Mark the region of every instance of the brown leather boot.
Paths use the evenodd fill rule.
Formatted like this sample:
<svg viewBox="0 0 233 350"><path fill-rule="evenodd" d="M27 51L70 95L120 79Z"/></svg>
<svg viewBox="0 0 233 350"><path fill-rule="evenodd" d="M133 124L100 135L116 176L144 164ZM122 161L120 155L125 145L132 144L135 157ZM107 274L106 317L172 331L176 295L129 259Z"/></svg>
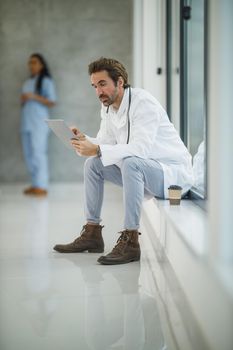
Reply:
<svg viewBox="0 0 233 350"><path fill-rule="evenodd" d="M71 253L88 251L90 253L102 253L104 250L104 242L102 236L102 228L105 226L97 225L93 225L87 224L83 226L83 227L79 237L77 238L72 242L68 244L62 245L63 244L56 245L53 249L59 252L64 253Z"/></svg>
<svg viewBox="0 0 233 350"><path fill-rule="evenodd" d="M121 234L115 246L111 252L105 256L101 256L98 260L99 263L107 265L120 264L122 264L140 260L140 246L138 240L138 236L140 233L136 230L125 230L119 233L121 233Z"/></svg>

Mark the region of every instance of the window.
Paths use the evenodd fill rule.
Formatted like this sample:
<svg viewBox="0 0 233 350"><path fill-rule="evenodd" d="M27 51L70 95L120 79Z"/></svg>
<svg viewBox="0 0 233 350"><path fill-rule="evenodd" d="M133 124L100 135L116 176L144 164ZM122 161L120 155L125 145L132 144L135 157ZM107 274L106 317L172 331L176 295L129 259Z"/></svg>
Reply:
<svg viewBox="0 0 233 350"><path fill-rule="evenodd" d="M189 150L193 158L193 167L195 179L194 185L190 192L191 197L201 199L206 198L207 189L206 184L206 77L206 0L168 0L167 3L167 99L168 106L167 107L171 120L179 131L182 139Z"/></svg>

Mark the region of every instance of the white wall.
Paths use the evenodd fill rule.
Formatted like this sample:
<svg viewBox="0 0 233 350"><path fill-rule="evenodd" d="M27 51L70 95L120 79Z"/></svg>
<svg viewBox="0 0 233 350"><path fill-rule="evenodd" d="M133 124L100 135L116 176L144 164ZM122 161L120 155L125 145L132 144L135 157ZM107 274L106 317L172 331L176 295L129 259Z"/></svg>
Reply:
<svg viewBox="0 0 233 350"><path fill-rule="evenodd" d="M134 24L133 43L134 51L133 60L134 64L133 68L134 84L135 87L141 87L147 90L160 101L164 108L166 108L166 79L165 70L166 66L165 53L165 0L134 0ZM158 75L156 71L158 67L162 67L162 74Z"/></svg>
<svg viewBox="0 0 233 350"><path fill-rule="evenodd" d="M208 176L209 198L208 210L209 214L209 225L210 258L225 288L233 295L233 208L232 195L233 191L232 187L233 171L233 139L232 135L233 125L233 102L232 98L233 84L233 47L232 43L233 31L233 23L232 19L233 11L233 2L229 0L218 1L212 0L209 5L209 46L208 97Z"/></svg>
<svg viewBox="0 0 233 350"><path fill-rule="evenodd" d="M208 74L208 143L208 160L209 207L210 221L210 231L211 253L212 261L230 264L233 272L233 203L232 198L233 190L232 186L233 174L233 102L232 98L233 86L233 47L232 43L233 31L233 2L230 0L217 1L219 0L211 0L209 6L209 60L208 65L209 69Z"/></svg>

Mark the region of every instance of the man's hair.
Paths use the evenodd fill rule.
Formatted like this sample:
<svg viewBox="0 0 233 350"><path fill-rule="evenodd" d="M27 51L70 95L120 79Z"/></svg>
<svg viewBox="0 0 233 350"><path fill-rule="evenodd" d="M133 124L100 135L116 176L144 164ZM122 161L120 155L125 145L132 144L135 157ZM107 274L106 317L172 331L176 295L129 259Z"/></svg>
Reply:
<svg viewBox="0 0 233 350"><path fill-rule="evenodd" d="M113 81L116 86L120 76L124 81L124 88L128 88L130 85L128 82L128 74L123 64L118 61L114 59L101 57L97 60L89 64L88 69L89 75L90 75L94 73L103 71L107 71L109 76Z"/></svg>

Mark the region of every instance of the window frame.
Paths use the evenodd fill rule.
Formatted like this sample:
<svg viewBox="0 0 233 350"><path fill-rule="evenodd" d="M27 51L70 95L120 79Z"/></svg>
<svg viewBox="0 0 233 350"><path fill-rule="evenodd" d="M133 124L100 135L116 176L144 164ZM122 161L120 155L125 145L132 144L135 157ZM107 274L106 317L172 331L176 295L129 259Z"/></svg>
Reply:
<svg viewBox="0 0 233 350"><path fill-rule="evenodd" d="M188 40L187 21L183 17L183 10L184 6L190 6L190 0L180 0L180 68L179 66L180 74L180 118L180 136L185 145L188 146L188 95L187 93L188 77L187 69L188 65L188 53L187 38ZM204 0L204 122L205 128L204 132L205 142L205 158L206 162L205 165L204 184L205 192L203 195L196 187L192 187L188 193L186 198L193 200L199 206L206 210L206 201L208 197L208 185L207 181L208 171L207 163L208 148L207 135L208 127L207 94L208 71L207 67L208 57L208 31L208 0ZM171 31L172 25L172 0L166 0L166 59L167 85L166 89L167 107L168 115L171 116L172 107L171 104L171 75L172 35Z"/></svg>

